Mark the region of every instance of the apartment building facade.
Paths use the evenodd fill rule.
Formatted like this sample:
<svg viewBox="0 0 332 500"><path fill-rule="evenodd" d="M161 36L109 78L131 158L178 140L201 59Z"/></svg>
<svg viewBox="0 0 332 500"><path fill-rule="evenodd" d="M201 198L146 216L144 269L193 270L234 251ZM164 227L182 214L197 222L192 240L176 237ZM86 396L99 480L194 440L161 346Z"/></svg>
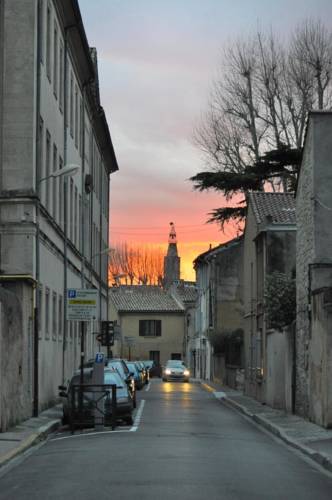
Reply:
<svg viewBox="0 0 332 500"><path fill-rule="evenodd" d="M95 321L86 324L84 336L86 357L90 357L96 348L93 333L99 331L100 321L107 319L108 281L107 273L109 236L109 175L118 169L107 121L99 99L96 49L89 48L77 0L6 0L1 2L0 12L1 124L0 149L0 281L2 293L0 323L10 330L8 336L1 331L0 375L2 428L16 420L37 412L55 399L58 384L67 379L79 365L82 337L79 323L66 320L66 291L70 288L86 288L98 290L98 314ZM14 325L7 318L13 306L21 320ZM14 410L18 400L20 411Z"/></svg>

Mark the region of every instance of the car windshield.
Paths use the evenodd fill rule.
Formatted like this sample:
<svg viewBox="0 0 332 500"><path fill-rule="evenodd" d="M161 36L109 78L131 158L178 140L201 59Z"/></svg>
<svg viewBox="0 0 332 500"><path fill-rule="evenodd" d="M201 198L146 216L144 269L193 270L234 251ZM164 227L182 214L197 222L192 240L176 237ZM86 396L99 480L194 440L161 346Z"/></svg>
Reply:
<svg viewBox="0 0 332 500"><path fill-rule="evenodd" d="M137 367L135 363L132 363L128 362L127 365L130 370L131 371L135 373L136 375L137 371Z"/></svg>
<svg viewBox="0 0 332 500"><path fill-rule="evenodd" d="M116 384L117 386L117 388L123 388L123 382L121 378L117 372L109 371L105 371L104 376L104 383L107 384Z"/></svg>
<svg viewBox="0 0 332 500"><path fill-rule="evenodd" d="M115 368L123 379L125 379L127 375L125 372L124 368L121 362L119 361L112 361L108 363L108 366L111 367Z"/></svg>
<svg viewBox="0 0 332 500"><path fill-rule="evenodd" d="M169 360L166 365L168 367L175 367L184 368L184 365L182 361L180 360Z"/></svg>

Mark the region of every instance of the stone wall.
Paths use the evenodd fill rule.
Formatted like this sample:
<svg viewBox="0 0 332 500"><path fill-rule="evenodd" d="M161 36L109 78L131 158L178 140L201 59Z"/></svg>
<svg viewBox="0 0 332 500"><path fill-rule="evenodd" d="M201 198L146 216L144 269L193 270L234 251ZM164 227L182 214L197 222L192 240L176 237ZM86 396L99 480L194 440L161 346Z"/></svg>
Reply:
<svg viewBox="0 0 332 500"><path fill-rule="evenodd" d="M311 123L309 124L306 139L296 197L297 232L296 267L297 291L296 347L296 393L295 412L303 416L308 416L308 352L310 336L309 306L308 297L308 289L309 285L308 274L309 263L313 261L314 255L314 229L313 206L312 200L313 192L313 175L312 171L313 153L313 135Z"/></svg>
<svg viewBox="0 0 332 500"><path fill-rule="evenodd" d="M32 411L32 358L32 322L31 311L25 308L26 303L32 305L32 288L24 283L18 284L7 284L9 290L0 285L0 432L4 432L9 427L25 418L31 417Z"/></svg>

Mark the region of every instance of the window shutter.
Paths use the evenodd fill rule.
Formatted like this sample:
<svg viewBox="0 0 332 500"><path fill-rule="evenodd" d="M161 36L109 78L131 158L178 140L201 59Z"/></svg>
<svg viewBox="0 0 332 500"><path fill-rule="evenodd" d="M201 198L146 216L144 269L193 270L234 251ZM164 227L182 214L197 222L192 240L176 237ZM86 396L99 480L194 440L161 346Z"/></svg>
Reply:
<svg viewBox="0 0 332 500"><path fill-rule="evenodd" d="M156 320L156 336L161 336L161 320Z"/></svg>
<svg viewBox="0 0 332 500"><path fill-rule="evenodd" d="M139 320L139 336L144 336L144 320Z"/></svg>

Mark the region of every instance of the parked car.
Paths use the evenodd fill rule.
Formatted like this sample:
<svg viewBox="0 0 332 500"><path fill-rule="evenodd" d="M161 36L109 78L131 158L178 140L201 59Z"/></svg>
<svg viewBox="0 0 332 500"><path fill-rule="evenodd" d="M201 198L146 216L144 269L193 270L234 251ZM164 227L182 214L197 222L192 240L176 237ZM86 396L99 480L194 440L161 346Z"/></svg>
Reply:
<svg viewBox="0 0 332 500"><path fill-rule="evenodd" d="M77 370L67 386L59 386L60 391L59 395L63 398L63 416L62 420L64 424L69 423L72 418L83 425L88 427L94 425L94 419L95 405L93 388L91 388L91 392L86 390L84 391L82 400L83 410L81 415L79 409L79 391L75 388L80 385L81 375ZM134 406L132 396L125 382L115 369L109 369L105 368L104 373L104 378L105 390L107 390L107 386L116 385L116 412L117 418L124 420L127 424L132 425L133 421L132 414ZM111 391L109 390L108 394L104 396L104 403L103 407L104 417L104 422L106 425L111 423L112 413L112 400ZM84 385L92 385L92 370L88 368L84 370Z"/></svg>
<svg viewBox="0 0 332 500"><path fill-rule="evenodd" d="M138 360L139 361L135 361L135 362L142 374L144 382L144 384L148 384L149 382L149 370L142 361Z"/></svg>
<svg viewBox="0 0 332 500"><path fill-rule="evenodd" d="M154 361L152 360L143 360L144 365L148 368L149 372L149 377L161 377L161 373L162 371L160 365L156 365L158 364Z"/></svg>
<svg viewBox="0 0 332 500"><path fill-rule="evenodd" d="M133 419L132 414L134 406L133 396L124 380L122 378L117 371L110 369L104 369L104 384L109 385L116 384L116 412L117 418L121 418L123 420L129 425L133 425ZM112 403L109 397L105 402L105 410L107 417L111 418L112 414Z"/></svg>
<svg viewBox="0 0 332 500"><path fill-rule="evenodd" d="M168 360L163 370L162 377L162 381L180 381L189 382L190 372L182 360Z"/></svg>
<svg viewBox="0 0 332 500"><path fill-rule="evenodd" d="M131 373L124 359L118 358L111 358L106 361L105 366L109 368L115 368L126 383L131 394L133 399L134 405L135 409L137 404L136 401L136 389L134 377Z"/></svg>
<svg viewBox="0 0 332 500"><path fill-rule="evenodd" d="M127 361L126 363L131 373L133 373L136 389L138 390L142 389L142 388L144 384L144 377L142 371L139 370L139 367L137 363L132 361Z"/></svg>

